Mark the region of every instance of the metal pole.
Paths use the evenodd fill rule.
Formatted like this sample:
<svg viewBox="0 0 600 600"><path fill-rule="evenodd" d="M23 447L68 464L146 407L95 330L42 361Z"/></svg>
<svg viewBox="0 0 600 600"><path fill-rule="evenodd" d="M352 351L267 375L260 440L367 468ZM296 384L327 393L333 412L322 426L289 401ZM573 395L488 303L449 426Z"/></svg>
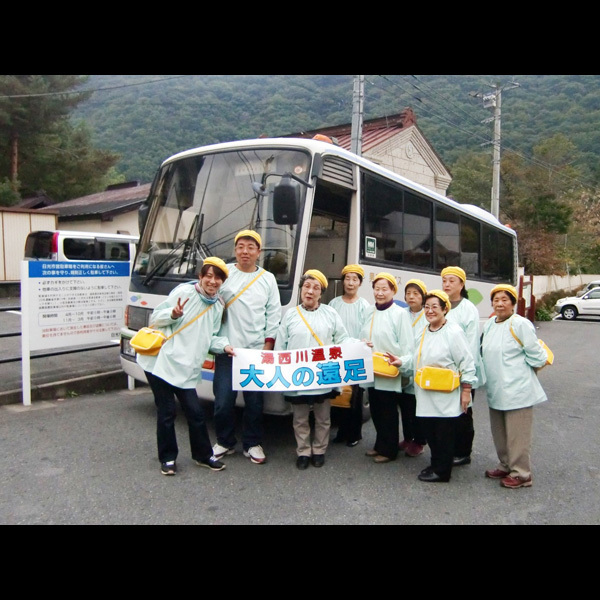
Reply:
<svg viewBox="0 0 600 600"><path fill-rule="evenodd" d="M354 77L353 98L352 120L351 127L351 151L360 156L362 152L362 134L363 112L364 90L364 75L357 75Z"/></svg>
<svg viewBox="0 0 600 600"><path fill-rule="evenodd" d="M496 96L496 100L494 110L494 128L493 151L493 179L492 184L491 213L497 218L499 218L500 175L501 130L501 89L497 89Z"/></svg>

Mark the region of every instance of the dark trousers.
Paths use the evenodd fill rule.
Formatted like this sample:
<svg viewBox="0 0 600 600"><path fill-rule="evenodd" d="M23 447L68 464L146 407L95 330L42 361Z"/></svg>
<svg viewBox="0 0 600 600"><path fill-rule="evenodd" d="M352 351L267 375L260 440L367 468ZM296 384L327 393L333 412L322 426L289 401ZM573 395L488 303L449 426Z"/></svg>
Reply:
<svg viewBox="0 0 600 600"><path fill-rule="evenodd" d="M357 385L353 385L349 408L332 407L332 412L334 410L339 424L336 438L343 441L352 442L357 441L362 439L362 413L364 389Z"/></svg>
<svg viewBox="0 0 600 600"><path fill-rule="evenodd" d="M226 354L215 355L215 371L213 383L214 405L214 419L217 441L220 445L229 448L235 447L237 440L235 434L235 402L238 394L237 390L232 390L232 358ZM263 393L255 391L244 391L243 395L244 401L244 409L242 423L242 439L243 449L247 450L251 447L262 444L263 430Z"/></svg>
<svg viewBox="0 0 600 600"><path fill-rule="evenodd" d="M421 429L420 418L416 417L416 396L413 394L409 394L402 392L399 396L399 402L403 435L403 439L407 441L413 441L421 445L426 445L426 439Z"/></svg>
<svg viewBox="0 0 600 600"><path fill-rule="evenodd" d="M433 472L443 478L450 478L452 470L457 423L460 417L422 417L420 420L425 436L429 445L431 456L431 465Z"/></svg>
<svg viewBox="0 0 600 600"><path fill-rule="evenodd" d="M178 448L175 429L176 407L175 397L179 400L187 420L192 459L203 462L212 456L212 448L205 420L204 410L195 389L185 389L176 387L149 372L145 372L150 387L153 393L157 412L157 435L158 457L161 463L175 460L178 455Z"/></svg>
<svg viewBox="0 0 600 600"><path fill-rule="evenodd" d="M458 419L455 445L454 456L459 457L471 456L475 432L474 431L473 410L470 406L466 413L462 413ZM474 401L475 390L472 390L471 394Z"/></svg>
<svg viewBox="0 0 600 600"><path fill-rule="evenodd" d="M378 390L374 388L369 388L369 401L372 419L376 432L376 440L374 445L374 449L378 454L392 459L396 459L398 454L399 434L399 409L398 398L399 394L397 392Z"/></svg>

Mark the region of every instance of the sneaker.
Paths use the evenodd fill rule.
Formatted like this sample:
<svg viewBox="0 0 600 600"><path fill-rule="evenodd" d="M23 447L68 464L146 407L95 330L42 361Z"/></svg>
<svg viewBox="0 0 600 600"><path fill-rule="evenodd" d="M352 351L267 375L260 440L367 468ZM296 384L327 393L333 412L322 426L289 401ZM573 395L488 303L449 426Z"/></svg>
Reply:
<svg viewBox="0 0 600 600"><path fill-rule="evenodd" d="M243 452L244 456L250 458L251 462L257 464L261 464L266 461L266 457L262 448L259 444L255 446L251 447Z"/></svg>
<svg viewBox="0 0 600 600"><path fill-rule="evenodd" d="M173 476L177 473L177 469L175 461L168 461L166 462L161 463L161 473L164 475L169 476Z"/></svg>
<svg viewBox="0 0 600 600"><path fill-rule="evenodd" d="M510 473L497 468L497 469L490 470L486 470L484 475L488 478L495 479L503 479L510 475Z"/></svg>
<svg viewBox="0 0 600 600"><path fill-rule="evenodd" d="M501 479L501 486L508 488L515 489L523 487L532 487L532 480L531 476L527 479L523 478L519 476L513 477L509 476Z"/></svg>
<svg viewBox="0 0 600 600"><path fill-rule="evenodd" d="M235 448L228 448L223 446L217 443L212 448L213 452L213 456L217 459L219 459L226 455L231 455L235 453Z"/></svg>
<svg viewBox="0 0 600 600"><path fill-rule="evenodd" d="M410 441L407 446L405 452L406 456L412 457L416 457L420 455L424 452L424 446L413 441Z"/></svg>
<svg viewBox="0 0 600 600"><path fill-rule="evenodd" d="M219 471L225 469L226 465L215 457L216 456L212 456L208 459L203 461L196 461L196 464L199 466L208 468L213 471Z"/></svg>
<svg viewBox="0 0 600 600"><path fill-rule="evenodd" d="M410 442L405 439L401 442L400 442L398 446L400 451L405 451L409 445Z"/></svg>

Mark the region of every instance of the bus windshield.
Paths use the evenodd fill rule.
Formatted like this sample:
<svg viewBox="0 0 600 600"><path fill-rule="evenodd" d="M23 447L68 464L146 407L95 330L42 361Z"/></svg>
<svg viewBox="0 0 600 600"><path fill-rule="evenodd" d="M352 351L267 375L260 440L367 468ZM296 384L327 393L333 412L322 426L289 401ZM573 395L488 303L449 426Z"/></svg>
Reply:
<svg viewBox="0 0 600 600"><path fill-rule="evenodd" d="M261 265L274 274L278 283L284 286L291 284L299 225L277 224L273 214L272 191L286 172L307 182L311 156L306 152L287 149L270 149L265 147L217 153L184 155L164 165L156 178L148 203L148 215L143 230L133 275L143 285L157 279L170 280L193 280L205 256L217 256L228 262L234 262L234 237L242 229L252 229L261 234L263 245L260 260ZM299 184L302 208L307 188Z"/></svg>

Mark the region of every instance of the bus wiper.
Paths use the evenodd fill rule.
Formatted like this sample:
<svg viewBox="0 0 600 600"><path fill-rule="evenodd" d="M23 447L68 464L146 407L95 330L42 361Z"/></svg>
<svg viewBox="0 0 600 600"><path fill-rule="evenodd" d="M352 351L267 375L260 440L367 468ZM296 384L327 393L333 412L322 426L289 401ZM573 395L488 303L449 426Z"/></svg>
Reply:
<svg viewBox="0 0 600 600"><path fill-rule="evenodd" d="M165 257L156 264L146 276L143 281L143 285L148 285L150 282L157 274L163 266L169 261L175 259L174 255L181 247L192 243L193 241L189 239L185 239L180 242L173 247Z"/></svg>

